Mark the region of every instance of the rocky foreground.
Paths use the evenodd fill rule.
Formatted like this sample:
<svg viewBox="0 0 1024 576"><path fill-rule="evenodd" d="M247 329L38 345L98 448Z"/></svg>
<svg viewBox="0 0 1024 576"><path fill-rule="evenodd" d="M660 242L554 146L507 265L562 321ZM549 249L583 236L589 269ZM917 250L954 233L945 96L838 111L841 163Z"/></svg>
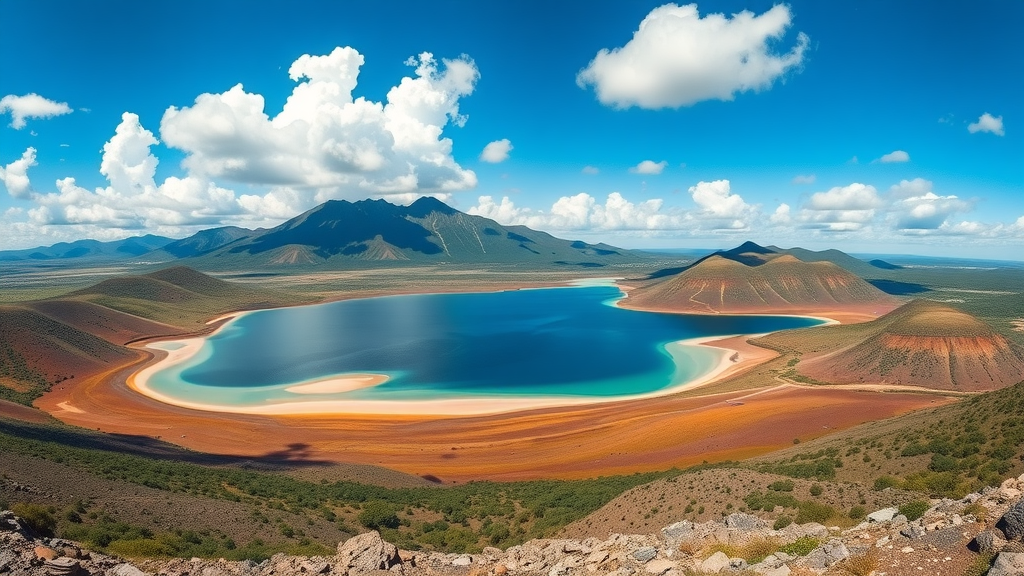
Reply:
<svg viewBox="0 0 1024 576"><path fill-rule="evenodd" d="M1024 475L960 500L935 500L921 518L911 521L894 507L873 512L864 523L846 530L814 523L787 526L777 531L755 516L739 512L708 523L679 522L661 529L660 534L636 535L615 534L604 540L593 538L584 540L554 539L535 540L505 550L486 548L479 554L447 554L399 550L375 532L361 534L339 544L335 557L296 557L279 554L263 562L188 559L129 561L86 550L71 541L35 537L12 512L0 512L0 576L280 576L303 575L357 576L374 574L460 576L546 575L681 576L685 574L755 574L767 576L848 574L853 576L944 575L979 574L978 558L990 559L989 576L1023 576L1024 568Z"/></svg>

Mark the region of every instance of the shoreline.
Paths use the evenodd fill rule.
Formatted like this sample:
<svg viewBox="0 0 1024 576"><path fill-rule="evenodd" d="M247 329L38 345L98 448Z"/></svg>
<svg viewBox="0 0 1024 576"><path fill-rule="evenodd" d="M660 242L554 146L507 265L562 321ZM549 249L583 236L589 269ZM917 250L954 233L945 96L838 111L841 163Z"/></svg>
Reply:
<svg viewBox="0 0 1024 576"><path fill-rule="evenodd" d="M777 353L747 344L748 340L768 333L704 336L665 343L666 351L676 363L676 354L670 347L700 347L716 352L718 359L711 368L695 378L646 393L614 396L510 396L502 395L426 400L314 400L276 401L262 405L230 406L183 400L155 390L149 385L149 379L155 374L171 366L187 361L200 351L207 338L216 334L235 320L259 310L247 310L228 313L208 321L207 325L224 322L210 333L185 339L162 339L138 342L134 347L150 353L152 358L126 379L127 388L146 397L171 406L214 413L273 416L335 416L354 415L466 417L498 415L531 410L565 408L653 399L708 386L776 357ZM388 375L371 373L345 373L286 384L285 390L299 394L307 393L342 392L381 384L389 379ZM668 313L672 312L622 307L618 305L628 297L628 288L617 283L621 278L589 278L567 281L561 286L534 289L585 287L608 281L622 292L622 296L609 304L629 311ZM834 318L804 314L765 314L739 314L740 315L791 316L821 320L825 325L842 323ZM163 343L181 343L181 347L170 350L159 347ZM397 294L371 296L371 298L407 295ZM417 293L429 296L435 292Z"/></svg>

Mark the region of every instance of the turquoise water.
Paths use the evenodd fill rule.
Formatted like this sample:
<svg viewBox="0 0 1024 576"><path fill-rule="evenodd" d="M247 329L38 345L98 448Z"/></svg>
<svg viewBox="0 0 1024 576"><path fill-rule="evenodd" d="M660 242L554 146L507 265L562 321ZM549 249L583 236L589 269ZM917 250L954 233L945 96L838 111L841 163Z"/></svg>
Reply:
<svg viewBox="0 0 1024 576"><path fill-rule="evenodd" d="M623 295L612 285L588 286L486 293L406 295L353 300L310 306L257 311L235 319L205 341L199 353L185 361L157 372L149 379L149 387L160 394L187 402L231 406L254 406L281 402L335 400L424 400L537 396L546 397L608 397L644 394L677 386L709 372L718 362L722 351L674 343L681 340L702 337L761 333L820 324L816 319L781 316L716 316L667 314L632 311L609 305ZM341 393L299 394L285 390L294 385L336 375L359 373L385 374L391 378L379 386Z"/></svg>

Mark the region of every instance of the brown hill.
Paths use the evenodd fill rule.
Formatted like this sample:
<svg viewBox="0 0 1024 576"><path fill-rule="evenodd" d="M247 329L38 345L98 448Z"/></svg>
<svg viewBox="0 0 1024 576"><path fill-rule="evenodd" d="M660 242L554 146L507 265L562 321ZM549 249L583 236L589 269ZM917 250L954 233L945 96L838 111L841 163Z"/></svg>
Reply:
<svg viewBox="0 0 1024 576"><path fill-rule="evenodd" d="M156 335L167 335L180 333L181 329L128 314L87 301L58 299L32 302L24 306L41 313L52 319L101 338L115 344L123 345L139 339Z"/></svg>
<svg viewBox="0 0 1024 576"><path fill-rule="evenodd" d="M718 256L712 256L678 274L654 284L633 290L622 304L634 308L696 313L735 313L859 309L886 311L895 307L897 301L855 275L830 262L804 262L791 255L777 256L766 260L751 253L750 264Z"/></svg>
<svg viewBox="0 0 1024 576"><path fill-rule="evenodd" d="M1002 388L1024 380L1024 349L993 330L989 325L966 313L942 304L925 300L915 300L872 322L862 325L863 335L856 343L800 363L798 367L799 372L814 379L834 383L864 383L879 382L947 390L978 391ZM834 331L842 331L844 327L834 327Z"/></svg>
<svg viewBox="0 0 1024 576"><path fill-rule="evenodd" d="M30 392L73 377L85 377L130 361L136 357L134 353L94 335L49 317L37 310L23 306L2 306L0 310L0 376L4 378L5 387L20 392Z"/></svg>

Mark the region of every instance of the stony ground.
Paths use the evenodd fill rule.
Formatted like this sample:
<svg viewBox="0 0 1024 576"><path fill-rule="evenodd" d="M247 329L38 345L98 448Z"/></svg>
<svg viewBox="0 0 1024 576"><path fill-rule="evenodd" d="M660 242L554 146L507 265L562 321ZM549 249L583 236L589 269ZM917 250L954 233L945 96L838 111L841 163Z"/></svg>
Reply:
<svg viewBox="0 0 1024 576"><path fill-rule="evenodd" d="M826 575L883 576L988 574L992 576L1020 576L1024 572L1024 475L960 500L935 500L921 517L912 521L892 507L869 513L867 521L845 530L814 523L792 524L776 531L760 518L744 513L733 513L720 520L675 522L652 534L614 534L607 538L534 540L504 551L489 547L479 554L442 554L399 550L372 531L341 542L332 557L298 557L279 554L261 563L198 559L146 560L133 563L82 549L73 542L35 537L12 512L0 512L0 574L15 576L257 576L394 574L405 575L470 576L543 575L681 576L692 574Z"/></svg>

